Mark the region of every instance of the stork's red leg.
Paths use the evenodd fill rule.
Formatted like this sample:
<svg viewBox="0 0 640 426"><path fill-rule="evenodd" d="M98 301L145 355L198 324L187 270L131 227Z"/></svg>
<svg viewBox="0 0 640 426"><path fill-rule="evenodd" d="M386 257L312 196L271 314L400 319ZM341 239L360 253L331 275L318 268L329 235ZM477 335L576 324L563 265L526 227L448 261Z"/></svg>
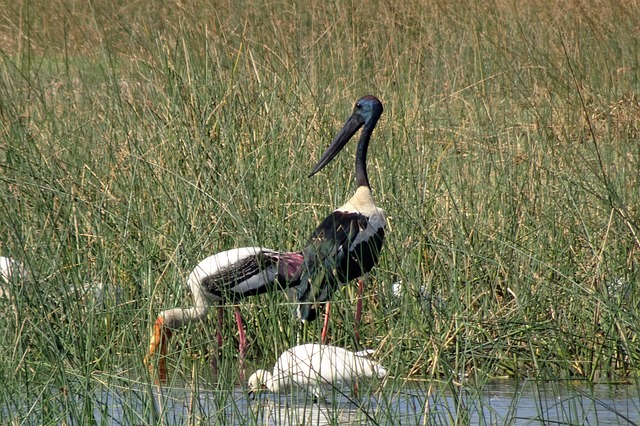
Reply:
<svg viewBox="0 0 640 426"><path fill-rule="evenodd" d="M359 329L361 320L362 312L363 299L364 285L364 281L362 278L358 278L358 295L357 300L355 317L354 332L356 341L360 342Z"/></svg>
<svg viewBox="0 0 640 426"><path fill-rule="evenodd" d="M238 326L239 334L239 353L242 360L245 356L246 352L247 341L246 343L246 337L241 314L240 310L237 305L235 308L235 313L236 321Z"/></svg>
<svg viewBox="0 0 640 426"><path fill-rule="evenodd" d="M321 336L321 343L323 344L327 344L327 335L329 323L330 305L330 303L326 303L324 321Z"/></svg>

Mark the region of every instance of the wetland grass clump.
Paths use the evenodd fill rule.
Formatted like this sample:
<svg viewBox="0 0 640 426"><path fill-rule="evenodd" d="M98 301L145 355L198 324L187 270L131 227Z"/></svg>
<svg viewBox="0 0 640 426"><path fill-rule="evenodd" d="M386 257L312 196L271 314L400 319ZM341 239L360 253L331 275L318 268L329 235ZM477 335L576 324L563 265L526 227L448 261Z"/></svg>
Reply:
<svg viewBox="0 0 640 426"><path fill-rule="evenodd" d="M518 6L501 0L454 6L446 2L276 3L259 1L161 6L150 11L146 4L20 4L0 11L6 26L0 29L0 254L22 260L30 280L10 282L12 299L1 299L0 326L0 423L54 424L104 422L113 417L132 424L179 423L217 420L240 423L248 408L229 391L239 385L233 315L225 315L224 344L215 355L215 320L177 332L169 354L170 377L166 392L157 394L142 362L152 321L159 310L190 303L184 279L196 263L212 253L235 247L258 245L286 250L300 249L320 219L353 193L352 150L312 180L305 177L356 98L371 92L386 105L369 151L369 172L376 201L392 218L380 263L367 280L360 343L353 336L355 289L347 286L336 295L330 332L333 344L352 349L370 347L395 380L387 384L390 393L413 384L430 395L479 389L492 378L636 383L639 366L640 260L640 75L637 55L640 23L637 3L559 4L537 1ZM278 354L297 343L317 339L317 323L301 330L284 293L248 298L240 307L248 327L250 368L272 365ZM183 387L212 391L212 406L227 408L213 413L194 397L186 420L170 410L171 391ZM76 290L93 281L116 285L119 294L97 308ZM469 400L461 397L449 413L423 411L426 418L463 420ZM392 423L397 416L382 402L367 412L368 422ZM212 355L221 358L221 375L212 378L208 365ZM121 413L108 410L115 400L103 390L116 391ZM401 280L405 291L396 298L391 287Z"/></svg>

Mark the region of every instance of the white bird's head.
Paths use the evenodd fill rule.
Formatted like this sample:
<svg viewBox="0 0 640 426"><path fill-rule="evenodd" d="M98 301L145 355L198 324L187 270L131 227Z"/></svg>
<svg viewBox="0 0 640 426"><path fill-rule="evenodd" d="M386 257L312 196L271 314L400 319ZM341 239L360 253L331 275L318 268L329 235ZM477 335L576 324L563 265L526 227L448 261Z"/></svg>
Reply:
<svg viewBox="0 0 640 426"><path fill-rule="evenodd" d="M260 369L256 371L249 377L248 381L249 395L252 399L254 394L261 391L268 390L275 392L279 390L279 382L274 382L272 374L268 371Z"/></svg>

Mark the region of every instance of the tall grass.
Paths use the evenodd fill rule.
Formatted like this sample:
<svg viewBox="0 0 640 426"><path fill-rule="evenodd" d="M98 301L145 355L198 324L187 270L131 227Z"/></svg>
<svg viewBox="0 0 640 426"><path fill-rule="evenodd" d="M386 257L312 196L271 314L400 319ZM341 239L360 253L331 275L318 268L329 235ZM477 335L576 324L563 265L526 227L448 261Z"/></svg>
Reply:
<svg viewBox="0 0 640 426"><path fill-rule="evenodd" d="M2 9L0 85L0 254L22 260L31 279L10 284L14 297L3 302L0 341L2 389L3 423L38 412L36 423L85 422L97 407L92 394L99 385L127 386L143 408L123 415L132 423L160 421L162 414L150 395L133 385L151 382L142 363L151 323L160 309L190 304L184 278L200 259L215 252L239 246L259 245L285 250L300 249L318 222L353 193L353 147L313 180L305 177L359 96L370 93L381 98L386 108L371 145L369 172L377 203L389 213L390 225L381 263L367 281L362 345L379 349L377 356L395 378L445 382L456 392L459 379L480 385L492 377L633 381L638 371L640 144L639 4L635 2L461 2L253 2L192 3L146 2L7 2ZM215 341L214 320L176 334L169 361L172 384L189 383L224 391L238 381L232 317L226 316L221 375L212 379L206 367ZM272 365L278 354L299 341L317 339L317 329L299 330L285 295L271 293L240 304L248 326L249 358L261 367ZM348 286L336 296L330 336L335 344L356 348L352 323L355 290ZM75 290L87 282L116 284L119 294L98 309ZM402 280L406 292L398 299L391 294L391 285ZM228 404L229 393L219 392L220 405Z"/></svg>

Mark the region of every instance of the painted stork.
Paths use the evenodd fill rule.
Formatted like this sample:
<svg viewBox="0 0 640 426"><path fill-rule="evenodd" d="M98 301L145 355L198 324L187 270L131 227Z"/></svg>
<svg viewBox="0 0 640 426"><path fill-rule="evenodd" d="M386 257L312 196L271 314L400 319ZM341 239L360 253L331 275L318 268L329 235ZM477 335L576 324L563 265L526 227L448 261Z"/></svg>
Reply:
<svg viewBox="0 0 640 426"><path fill-rule="evenodd" d="M340 151L358 130L362 129L356 152L355 169L356 192L348 201L325 218L313 233L309 242L302 252L304 259L301 272L300 283L297 287L297 318L303 321L311 321L317 317L316 309L319 304L327 303L327 312L322 333L322 342L326 337L329 301L334 293L340 286L369 272L376 264L383 244L386 221L384 211L375 205L367 174L366 163L367 152L372 133L383 111L382 103L376 97L369 95L358 100L355 104L353 112L308 176L313 176L328 164ZM361 316L363 284L359 278L359 294L356 315L356 339L358 339L357 326Z"/></svg>
<svg viewBox="0 0 640 426"><path fill-rule="evenodd" d="M339 347L320 344L306 344L291 348L280 355L272 371L258 370L251 375L248 381L250 395L265 388L276 393L295 385L307 391L311 391L316 398L324 400L326 388L339 388L352 385L361 379L384 378L388 372L383 366L372 360L367 356L374 351L368 350L357 352L352 352Z"/></svg>
<svg viewBox="0 0 640 426"><path fill-rule="evenodd" d="M245 247L226 251L208 257L199 263L189 275L187 283L193 295L194 306L189 308L177 308L166 310L160 313L156 320L150 341L148 353L143 361L153 376L152 356L159 350L160 356L158 363L158 380L163 383L166 379L166 371L165 357L167 353L167 344L173 332L192 321L205 319L208 309L212 304L228 302L235 303L248 296L260 294L272 290L281 290L287 286L296 284L295 277L299 272L302 262L302 254L292 252L284 252L258 247ZM239 330L240 349L240 358L242 362L246 348L246 341L239 309L236 305L235 315ZM222 339L220 332L222 306L219 306L218 347Z"/></svg>

